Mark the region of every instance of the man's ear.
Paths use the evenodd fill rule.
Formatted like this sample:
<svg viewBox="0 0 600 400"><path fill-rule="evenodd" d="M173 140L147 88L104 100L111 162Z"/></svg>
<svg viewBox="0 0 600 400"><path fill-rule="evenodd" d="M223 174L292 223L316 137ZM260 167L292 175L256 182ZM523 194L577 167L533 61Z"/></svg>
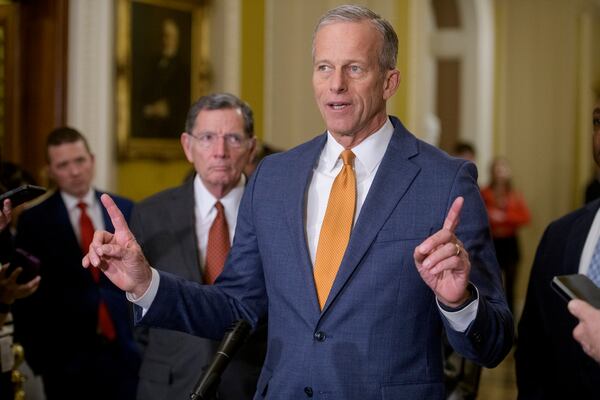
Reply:
<svg viewBox="0 0 600 400"><path fill-rule="evenodd" d="M249 153L249 157L248 162L250 163L254 162L255 158L257 154L258 147L257 145L257 141L256 137L252 137L250 140L250 145L251 147Z"/></svg>
<svg viewBox="0 0 600 400"><path fill-rule="evenodd" d="M385 72L385 76L383 96L384 100L387 100L393 96L396 92L400 84L401 79L400 72L396 69L392 69L394 70L389 70Z"/></svg>
<svg viewBox="0 0 600 400"><path fill-rule="evenodd" d="M180 142L187 159L190 163L193 163L193 160L190 140L191 142L190 136L187 132L183 132L180 136Z"/></svg>

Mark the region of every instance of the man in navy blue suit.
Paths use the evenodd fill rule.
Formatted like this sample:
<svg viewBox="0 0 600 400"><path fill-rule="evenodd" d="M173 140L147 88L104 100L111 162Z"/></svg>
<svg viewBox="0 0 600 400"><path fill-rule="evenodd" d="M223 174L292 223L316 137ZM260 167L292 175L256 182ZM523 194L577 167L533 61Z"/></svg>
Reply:
<svg viewBox="0 0 600 400"><path fill-rule="evenodd" d="M38 290L34 295L15 304L15 322L16 338L24 347L27 361L36 374L41 374L47 399L134 399L140 356L133 338L129 306L123 293L101 274L96 275L79 267L86 236L95 229L113 230L112 223L99 201L100 193L91 186L94 173L94 157L85 138L75 129L64 127L52 131L47 138L47 156L49 177L57 184L57 190L44 200L21 214L17 228L16 245L39 258L41 265L41 282ZM127 220L134 205L130 200L114 196L117 205Z"/></svg>
<svg viewBox="0 0 600 400"><path fill-rule="evenodd" d="M313 89L328 132L287 152L265 158L251 177L240 206L234 242L224 270L215 285L205 287L150 268L126 223L108 196L101 198L116 226L115 234L97 232L82 265L98 267L140 307L136 310L142 324L180 330L217 339L234 320L245 319L253 325L268 314L268 351L254 398L291 399L306 398L358 400L393 399L444 399L441 339L443 329L455 351L485 366L497 365L512 347L512 319L504 296L484 208L477 184L474 164L453 158L409 134L399 120L386 114L386 102L397 90L400 79L396 64L398 39L389 22L362 6L340 6L326 13L316 26L313 44ZM348 224L351 230L337 229Z"/></svg>
<svg viewBox="0 0 600 400"><path fill-rule="evenodd" d="M552 222L546 229L539 243L531 272L523 314L519 322L517 347L515 352L518 395L519 400L558 399L572 398L577 399L592 399L599 398L600 364L593 358L596 353L589 347L590 342L584 339L583 348L574 338L581 340L583 326L578 326L578 320L570 314L566 303L551 287L551 281L555 275L588 274L600 235L600 199L596 199L582 207ZM600 100L597 100L593 112L592 125L593 129L592 144L594 160L600 167ZM573 301L570 306L578 317L586 305Z"/></svg>

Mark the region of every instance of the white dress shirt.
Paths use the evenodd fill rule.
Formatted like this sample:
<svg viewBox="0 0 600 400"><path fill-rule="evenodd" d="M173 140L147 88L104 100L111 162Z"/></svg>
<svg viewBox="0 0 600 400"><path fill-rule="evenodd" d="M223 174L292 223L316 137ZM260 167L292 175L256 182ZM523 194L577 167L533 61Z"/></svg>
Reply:
<svg viewBox="0 0 600 400"><path fill-rule="evenodd" d="M307 223L306 230L311 261L314 265L320 231L326 210L329 196L334 180L341 170L343 163L339 155L344 149L328 131L327 140L314 171L308 190L307 205ZM357 146L351 149L355 156L354 167L356 179L356 209L354 223L358 218L363 204L393 133L393 126L388 119L381 129L364 140Z"/></svg>
<svg viewBox="0 0 600 400"><path fill-rule="evenodd" d="M76 236L79 243L81 243L80 222L81 211L78 205L80 201L84 202L87 206L86 211L92 222L95 230L104 230L105 228L104 219L102 213L102 206L96 197L94 189L90 188L86 194L81 198L76 197L62 191L61 190L60 194L67 209L70 221Z"/></svg>
<svg viewBox="0 0 600 400"><path fill-rule="evenodd" d="M587 274L595 248L596 244L600 238L600 208L596 213L594 219L587 236L586 241L583 248L580 260L579 268L578 272L581 274Z"/></svg>
<svg viewBox="0 0 600 400"><path fill-rule="evenodd" d="M202 263L204 269L209 230L216 217L217 212L215 206L216 202L220 201L223 205L229 232L230 243L232 244L236 225L239 206L242 198L246 180L243 174L235 187L221 199L215 198L205 187L197 174L193 183L194 189L196 232Z"/></svg>

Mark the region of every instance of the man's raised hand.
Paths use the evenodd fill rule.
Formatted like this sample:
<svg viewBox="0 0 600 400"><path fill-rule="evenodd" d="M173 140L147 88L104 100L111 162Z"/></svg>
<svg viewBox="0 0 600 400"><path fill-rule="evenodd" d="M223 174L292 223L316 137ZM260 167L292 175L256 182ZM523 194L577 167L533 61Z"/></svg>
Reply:
<svg viewBox="0 0 600 400"><path fill-rule="evenodd" d="M88 254L83 257L82 264L84 268L93 267L100 268L104 273L116 286L125 291L131 293L137 298L144 294L150 284L152 275L150 267L141 249L130 230L123 215L114 202L107 194L103 194L100 199L106 209L115 229L114 234L104 231L96 231L90 245Z"/></svg>
<svg viewBox="0 0 600 400"><path fill-rule="evenodd" d="M461 242L455 235L455 231L460 219L460 214L465 200L461 197L457 197L453 203L444 222L443 228L428 238L415 249L413 257L419 273L428 286L433 290L438 300L450 307L458 307L470 297L467 289L471 267L468 254Z"/></svg>

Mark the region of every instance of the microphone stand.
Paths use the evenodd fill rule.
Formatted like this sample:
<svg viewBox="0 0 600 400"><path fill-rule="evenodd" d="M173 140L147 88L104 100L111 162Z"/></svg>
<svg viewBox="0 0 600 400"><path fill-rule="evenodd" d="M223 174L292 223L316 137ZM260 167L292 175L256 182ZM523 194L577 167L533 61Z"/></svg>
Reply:
<svg viewBox="0 0 600 400"><path fill-rule="evenodd" d="M227 331L209 367L196 384L194 390L190 395L190 400L218 400L217 391L220 383L221 376L231 359L242 345L250 333L251 326L246 320L239 320L233 324L231 329Z"/></svg>

